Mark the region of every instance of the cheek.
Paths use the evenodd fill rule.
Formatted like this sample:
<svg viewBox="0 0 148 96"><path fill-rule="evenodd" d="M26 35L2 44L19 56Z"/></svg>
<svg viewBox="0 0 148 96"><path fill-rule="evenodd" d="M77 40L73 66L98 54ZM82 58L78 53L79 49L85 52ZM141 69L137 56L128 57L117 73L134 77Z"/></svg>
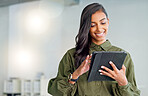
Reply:
<svg viewBox="0 0 148 96"><path fill-rule="evenodd" d="M106 31L108 31L108 26L107 25L102 28L102 29Z"/></svg>
<svg viewBox="0 0 148 96"><path fill-rule="evenodd" d="M92 33L93 31L94 33L96 29L94 28L90 28L90 32Z"/></svg>
<svg viewBox="0 0 148 96"><path fill-rule="evenodd" d="M109 24L106 25L106 30L108 30Z"/></svg>
<svg viewBox="0 0 148 96"><path fill-rule="evenodd" d="M91 29L89 32L90 36L94 36L93 35L94 31L93 33Z"/></svg>
<svg viewBox="0 0 148 96"><path fill-rule="evenodd" d="M108 30L108 26L104 29L106 29L107 32Z"/></svg>

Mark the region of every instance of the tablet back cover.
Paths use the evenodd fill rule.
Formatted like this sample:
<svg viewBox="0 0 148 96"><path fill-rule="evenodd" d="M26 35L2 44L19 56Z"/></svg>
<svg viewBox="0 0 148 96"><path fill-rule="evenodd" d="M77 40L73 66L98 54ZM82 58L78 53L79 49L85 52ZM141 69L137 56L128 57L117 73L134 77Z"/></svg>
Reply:
<svg viewBox="0 0 148 96"><path fill-rule="evenodd" d="M114 63L119 70L121 69L125 59L126 55L127 55L126 52L120 51L100 51L96 52L98 51L94 52L93 53L91 61L91 64L88 76L88 82L95 81L113 81L115 80L109 77L104 75L100 75L100 73L101 72L97 71L101 69L102 70L101 66L105 66L111 69L112 71L113 69L109 63L109 61L115 62Z"/></svg>

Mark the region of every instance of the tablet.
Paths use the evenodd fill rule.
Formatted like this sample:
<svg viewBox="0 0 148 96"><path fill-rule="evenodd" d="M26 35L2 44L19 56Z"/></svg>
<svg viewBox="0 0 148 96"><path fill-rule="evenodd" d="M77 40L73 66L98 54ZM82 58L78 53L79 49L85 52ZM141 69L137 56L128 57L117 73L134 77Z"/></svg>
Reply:
<svg viewBox="0 0 148 96"><path fill-rule="evenodd" d="M88 82L95 81L113 81L115 80L109 77L104 75L100 75L100 72L97 70L101 70L99 69L104 70L100 67L102 66L105 66L112 70L114 69L112 67L109 63L109 61L112 61L119 70L121 69L124 62L125 58L127 54L126 52L122 51L96 51L92 53L91 63L89 72L88 77Z"/></svg>

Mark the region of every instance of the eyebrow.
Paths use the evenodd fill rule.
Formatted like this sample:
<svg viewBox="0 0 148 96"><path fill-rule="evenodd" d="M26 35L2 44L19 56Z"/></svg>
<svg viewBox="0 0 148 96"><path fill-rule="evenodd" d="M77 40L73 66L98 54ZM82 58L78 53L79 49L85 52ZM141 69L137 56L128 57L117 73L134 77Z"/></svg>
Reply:
<svg viewBox="0 0 148 96"><path fill-rule="evenodd" d="M101 21L107 18L104 18L99 21Z"/></svg>
<svg viewBox="0 0 148 96"><path fill-rule="evenodd" d="M102 21L106 19L107 18L102 18L102 19L98 21ZM94 23L96 22L92 22L90 23Z"/></svg>

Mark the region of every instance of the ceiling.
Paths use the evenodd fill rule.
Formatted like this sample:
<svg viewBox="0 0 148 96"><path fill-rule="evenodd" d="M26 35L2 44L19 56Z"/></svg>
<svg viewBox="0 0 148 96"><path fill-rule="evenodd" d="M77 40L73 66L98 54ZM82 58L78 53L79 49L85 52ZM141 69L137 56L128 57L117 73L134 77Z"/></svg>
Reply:
<svg viewBox="0 0 148 96"><path fill-rule="evenodd" d="M38 1L42 1L40 0L0 0L0 7L7 6L11 5L16 4L27 2ZM48 0L50 1L54 1L59 2L63 1L65 6L70 6L79 4L79 0Z"/></svg>

